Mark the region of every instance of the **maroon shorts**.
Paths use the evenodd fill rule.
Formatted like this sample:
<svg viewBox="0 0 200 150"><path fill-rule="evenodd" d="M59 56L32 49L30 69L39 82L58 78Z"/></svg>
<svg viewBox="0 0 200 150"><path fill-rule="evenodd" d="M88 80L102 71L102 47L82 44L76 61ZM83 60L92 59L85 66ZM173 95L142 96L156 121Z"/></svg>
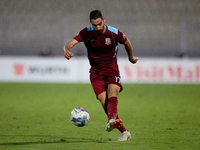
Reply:
<svg viewBox="0 0 200 150"><path fill-rule="evenodd" d="M99 74L90 74L90 80L94 91L96 95L96 97L103 92L107 90L108 83L109 84L115 84L119 86L120 88L120 93L123 89L123 88L121 84L121 77L119 76L106 76Z"/></svg>

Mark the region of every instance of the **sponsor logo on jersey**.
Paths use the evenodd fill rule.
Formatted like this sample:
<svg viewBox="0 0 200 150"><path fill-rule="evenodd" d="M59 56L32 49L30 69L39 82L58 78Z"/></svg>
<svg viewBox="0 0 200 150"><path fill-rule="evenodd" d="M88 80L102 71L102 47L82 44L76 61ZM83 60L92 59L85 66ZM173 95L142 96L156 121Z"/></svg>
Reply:
<svg viewBox="0 0 200 150"><path fill-rule="evenodd" d="M111 38L105 38L105 43L106 45L110 45L111 43Z"/></svg>

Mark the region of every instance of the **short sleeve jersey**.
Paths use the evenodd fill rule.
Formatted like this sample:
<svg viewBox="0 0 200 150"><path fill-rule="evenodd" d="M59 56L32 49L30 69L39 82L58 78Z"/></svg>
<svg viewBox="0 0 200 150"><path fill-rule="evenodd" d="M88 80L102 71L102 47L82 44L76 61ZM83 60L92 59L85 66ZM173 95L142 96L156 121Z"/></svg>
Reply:
<svg viewBox="0 0 200 150"><path fill-rule="evenodd" d="M101 34L97 34L93 27L92 26L88 27L87 27L80 31L78 35L74 37L78 42L82 42L83 41L87 49L88 54L88 58L91 66L90 73L101 73L104 75L111 76L109 75L114 76L119 75L119 71L117 63L117 61L118 43L123 44L124 44L127 38L126 37L123 32L118 29L115 28L110 26L106 26L106 30L105 32Z"/></svg>

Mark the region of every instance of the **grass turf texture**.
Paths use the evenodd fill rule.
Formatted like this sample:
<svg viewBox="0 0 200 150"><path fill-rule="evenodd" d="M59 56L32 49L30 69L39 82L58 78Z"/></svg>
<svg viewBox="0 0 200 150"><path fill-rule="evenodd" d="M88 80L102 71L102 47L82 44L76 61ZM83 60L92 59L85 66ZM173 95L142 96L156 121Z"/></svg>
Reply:
<svg viewBox="0 0 200 150"><path fill-rule="evenodd" d="M130 131L132 135L132 141L120 142L116 141L120 137L121 133L116 129L109 133L105 131L105 127L107 119L100 104L96 99L90 84L62 84L16 83L0 83L0 150L19 149L70 149L100 150L104 149L109 150L138 149L136 150L175 149L185 150L192 149L200 149L200 91L199 93L200 85L194 85L150 84L123 84L124 90L119 96L119 105L118 112L125 125ZM74 107L84 107L89 111L91 119L86 127L77 127L72 124L70 120L70 113Z"/></svg>

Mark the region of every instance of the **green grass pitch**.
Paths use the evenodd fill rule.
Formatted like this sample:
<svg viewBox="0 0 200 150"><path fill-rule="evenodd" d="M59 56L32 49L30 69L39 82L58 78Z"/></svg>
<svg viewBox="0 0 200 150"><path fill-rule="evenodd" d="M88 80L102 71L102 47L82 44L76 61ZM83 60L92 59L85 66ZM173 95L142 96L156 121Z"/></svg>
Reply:
<svg viewBox="0 0 200 150"><path fill-rule="evenodd" d="M119 142L116 140L120 137L121 133L116 129L109 133L105 131L105 126L107 122L107 118L100 104L96 99L90 84L67 84L35 83L0 83L0 150L31 149L43 150L44 149L49 149L88 150L167 150L179 149L180 150L196 150L200 149L200 85L180 84L123 84L124 90L119 95L119 105L118 110L120 118L124 121L124 125L129 129L132 135L132 140L124 142ZM70 120L70 112L76 107L83 107L89 111L90 115L90 120L87 126L83 127L77 127L72 124Z"/></svg>

